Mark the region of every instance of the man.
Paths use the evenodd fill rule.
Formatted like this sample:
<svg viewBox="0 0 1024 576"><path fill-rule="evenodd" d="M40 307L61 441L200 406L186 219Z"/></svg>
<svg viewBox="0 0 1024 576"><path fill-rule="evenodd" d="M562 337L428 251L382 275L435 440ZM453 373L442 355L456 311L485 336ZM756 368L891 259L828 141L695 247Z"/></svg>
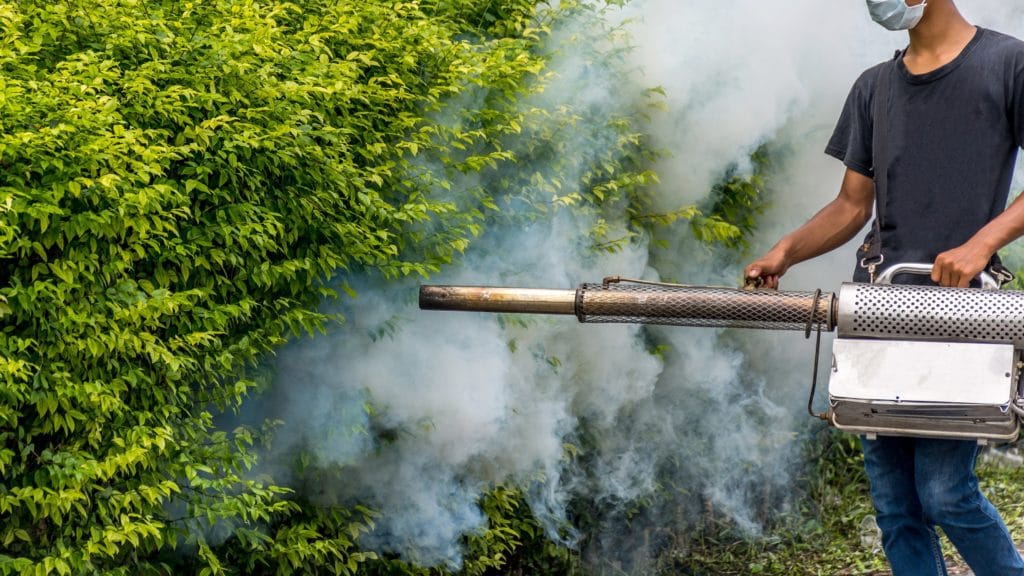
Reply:
<svg viewBox="0 0 1024 576"><path fill-rule="evenodd" d="M745 277L773 289L790 266L843 245L862 229L875 211L875 222L859 252L853 280L867 283L888 264L934 262L930 280L942 286L965 287L994 261L998 250L1024 233L1024 195L1005 207L1017 153L1024 142L1024 41L974 26L964 19L952 0L866 0L874 21L892 30L909 30L909 46L892 59L866 71L854 84L826 151L847 166L838 196L802 226L791 233L745 269ZM979 490L974 468L978 447L974 441L881 437L861 442L884 549L895 576L946 575L946 571L934 526L941 527L977 576L1024 575L1024 564L1000 516ZM897 282L927 282L927 277L897 276Z"/></svg>

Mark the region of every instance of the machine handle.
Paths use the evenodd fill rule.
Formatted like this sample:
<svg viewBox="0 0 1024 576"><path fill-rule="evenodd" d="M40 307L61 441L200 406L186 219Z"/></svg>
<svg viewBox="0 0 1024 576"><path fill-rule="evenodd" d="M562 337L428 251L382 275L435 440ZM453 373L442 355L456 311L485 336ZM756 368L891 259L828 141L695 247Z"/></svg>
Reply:
<svg viewBox="0 0 1024 576"><path fill-rule="evenodd" d="M904 273L922 275L930 275L933 268L933 264L921 263L901 263L892 266L883 271L877 278L875 284L891 284L892 278L897 274ZM998 290L1001 286L995 278L986 271L982 271L978 276L981 282L982 289L993 290Z"/></svg>

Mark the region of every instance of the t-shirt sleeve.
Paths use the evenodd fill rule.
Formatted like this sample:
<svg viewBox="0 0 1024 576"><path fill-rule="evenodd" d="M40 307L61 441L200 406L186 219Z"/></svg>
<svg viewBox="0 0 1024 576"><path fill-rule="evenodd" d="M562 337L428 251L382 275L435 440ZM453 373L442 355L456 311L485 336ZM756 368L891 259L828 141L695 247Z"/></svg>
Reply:
<svg viewBox="0 0 1024 576"><path fill-rule="evenodd" d="M846 100L841 114L826 148L825 153L840 160L848 167L868 177L873 179L872 140L873 129L872 110L872 89L874 82L874 76L877 69L874 68L865 72L854 84Z"/></svg>

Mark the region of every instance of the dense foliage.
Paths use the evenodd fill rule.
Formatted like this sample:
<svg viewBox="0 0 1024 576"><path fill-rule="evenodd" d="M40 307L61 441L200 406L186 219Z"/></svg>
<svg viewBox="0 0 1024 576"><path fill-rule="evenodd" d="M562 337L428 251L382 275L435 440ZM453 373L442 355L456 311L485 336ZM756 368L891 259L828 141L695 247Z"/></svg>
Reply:
<svg viewBox="0 0 1024 576"><path fill-rule="evenodd" d="M319 311L321 301L351 289L334 279L339 270L369 270L388 278L435 272L468 246L490 217L509 219L570 206L594 214L593 244L613 250L645 227L642 188L655 178L644 166L651 157L630 117L599 118L616 135L587 157L573 158L552 134L573 129L587 111L541 100L524 107L524 98L544 88L552 22L593 8L562 1L557 9L524 0L479 0L399 2L105 0L0 2L0 426L0 574L421 572L359 550L357 537L372 526L372 510L313 506L271 480L251 475L260 429L217 430L213 419L259 388L259 359L295 335L317 332L336 319ZM566 567L567 552L546 542L515 489L497 486L482 505L492 522L489 530L468 540L465 573L476 574L513 565L529 572L544 563ZM512 173L500 167L539 158L563 158L543 171ZM632 214L626 229L608 226L602 213ZM453 183L475 172L483 184L453 190Z"/></svg>
<svg viewBox="0 0 1024 576"><path fill-rule="evenodd" d="M352 543L369 524L368 511L312 508L290 498L284 489L248 476L255 430L215 431L213 414L240 401L255 383L246 370L292 334L316 331L329 319L316 311L334 272L361 265L391 276L429 272L450 259L477 232L483 209L436 200L430 192L445 185L445 175L411 168L420 154L447 158L451 171L472 171L506 160L499 137L519 130L513 102L544 63L530 51L542 33L531 2L200 2L107 0L59 3L22 1L0 3L0 343L0 573L167 573L183 554L200 574L306 571L350 573L366 558ZM463 122L444 125L428 118L444 99L476 86L487 96L461 111ZM216 529L234 534L229 548L207 539ZM428 237L415 224L435 220Z"/></svg>

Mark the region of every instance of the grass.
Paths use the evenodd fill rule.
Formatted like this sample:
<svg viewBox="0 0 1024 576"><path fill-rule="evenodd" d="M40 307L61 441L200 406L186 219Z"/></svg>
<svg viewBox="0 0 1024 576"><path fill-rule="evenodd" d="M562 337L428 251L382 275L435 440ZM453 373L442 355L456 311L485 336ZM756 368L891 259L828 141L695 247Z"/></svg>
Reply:
<svg viewBox="0 0 1024 576"><path fill-rule="evenodd" d="M743 540L727 527L701 534L684 558L676 559L662 574L701 576L751 575L864 576L889 574L885 560L871 531L862 529L862 522L873 515L858 439L830 430L819 442L809 461L817 463L803 479L802 507L792 517L781 519L766 531L770 536L757 541ZM1024 467L1014 445L987 449L979 462L978 473L983 491L999 510L1016 541L1024 541ZM947 540L944 544L952 567L961 562Z"/></svg>

